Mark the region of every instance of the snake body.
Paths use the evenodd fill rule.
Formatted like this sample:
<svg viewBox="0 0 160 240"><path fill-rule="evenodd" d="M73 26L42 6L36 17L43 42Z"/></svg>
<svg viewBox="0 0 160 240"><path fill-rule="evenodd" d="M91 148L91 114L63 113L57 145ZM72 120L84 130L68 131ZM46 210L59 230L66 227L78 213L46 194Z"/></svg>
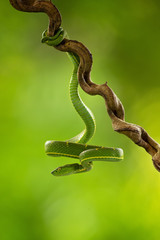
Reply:
<svg viewBox="0 0 160 240"><path fill-rule="evenodd" d="M81 133L74 137L66 141L47 141L45 144L45 151L47 155L54 157L66 157L75 158L80 160L80 164L76 163L72 164L68 164L59 167L52 171L53 176L62 176L79 173L86 172L92 169L92 161L120 161L123 157L123 150L119 148L110 148L98 146L91 145L87 145L87 143L91 138L95 132L96 126L94 117L92 113L88 107L84 104L79 95L78 90L78 81L77 74L80 62L79 58L76 54L72 52L68 52L68 54L74 64L74 68L70 83L70 97L73 105L75 109L85 124L85 129ZM62 42L65 36L65 32L61 27L52 38L47 35L47 31L44 32L42 36L42 43L46 43L50 46L56 46Z"/></svg>

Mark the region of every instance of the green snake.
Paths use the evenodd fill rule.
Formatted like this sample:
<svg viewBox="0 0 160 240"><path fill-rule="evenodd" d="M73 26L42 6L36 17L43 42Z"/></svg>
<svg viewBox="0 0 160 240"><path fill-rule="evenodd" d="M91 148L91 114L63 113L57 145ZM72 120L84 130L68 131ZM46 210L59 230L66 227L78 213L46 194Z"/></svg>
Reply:
<svg viewBox="0 0 160 240"><path fill-rule="evenodd" d="M85 129L81 133L74 137L66 141L47 141L45 144L45 151L47 155L54 157L66 157L75 158L80 160L80 164L76 163L71 164L67 164L59 167L52 171L53 176L64 176L79 173L86 172L92 169L93 161L109 161L113 162L123 160L123 150L119 148L109 148L100 146L88 145L86 144L91 138L94 134L96 128L95 119L92 113L88 107L84 104L79 95L78 90L78 81L77 74L79 67L80 61L78 56L74 53L68 51L68 54L74 64L74 68L69 87L70 91L70 95L71 101L75 109L83 121L85 125ZM45 43L50 46L57 46L62 42L66 35L65 31L61 28L60 28L53 37L47 36L47 31L44 32L42 36L42 43Z"/></svg>

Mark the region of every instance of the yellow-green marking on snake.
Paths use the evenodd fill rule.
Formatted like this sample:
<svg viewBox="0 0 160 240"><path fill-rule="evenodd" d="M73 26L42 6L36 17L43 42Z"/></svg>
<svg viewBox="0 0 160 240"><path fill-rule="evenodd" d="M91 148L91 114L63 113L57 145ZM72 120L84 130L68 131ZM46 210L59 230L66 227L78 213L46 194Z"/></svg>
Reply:
<svg viewBox="0 0 160 240"><path fill-rule="evenodd" d="M85 124L85 129L81 133L74 137L66 141L47 141L45 144L45 151L47 155L54 157L58 157L62 156L79 159L80 160L80 164L77 163L64 165L59 167L52 171L53 176L64 176L79 173L86 172L92 169L92 161L106 161L115 162L119 161L123 159L123 150L119 148L110 148L85 144L90 140L94 133L96 128L95 120L93 114L83 102L80 97L78 91L78 81L77 74L79 67L79 57L74 53L68 51L68 54L74 64L74 68L70 83L70 95L72 103L75 109L84 122ZM65 36L65 32L61 27L52 38L47 35L47 31L44 32L42 36L42 43L46 43L50 46L56 46L62 42Z"/></svg>

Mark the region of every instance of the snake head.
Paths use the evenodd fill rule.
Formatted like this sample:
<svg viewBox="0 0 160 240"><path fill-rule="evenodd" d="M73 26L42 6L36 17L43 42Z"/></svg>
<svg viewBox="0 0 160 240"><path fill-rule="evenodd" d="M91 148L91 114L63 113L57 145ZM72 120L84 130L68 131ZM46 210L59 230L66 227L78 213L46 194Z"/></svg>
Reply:
<svg viewBox="0 0 160 240"><path fill-rule="evenodd" d="M82 169L82 166L76 163L74 164L67 164L63 166L57 168L51 172L53 174L51 175L58 176L65 176L77 173L77 170L78 172L81 167Z"/></svg>

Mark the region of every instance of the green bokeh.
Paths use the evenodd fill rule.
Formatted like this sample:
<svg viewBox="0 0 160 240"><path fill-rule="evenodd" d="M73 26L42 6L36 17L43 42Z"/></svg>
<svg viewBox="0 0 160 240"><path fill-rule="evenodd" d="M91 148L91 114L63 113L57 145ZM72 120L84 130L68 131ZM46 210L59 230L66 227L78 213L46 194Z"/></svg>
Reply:
<svg viewBox="0 0 160 240"><path fill-rule="evenodd" d="M44 152L44 141L51 139L64 140L72 137L82 130L83 124L72 107L68 94L68 85L72 70L72 66L66 55L40 43L41 35L48 25L48 18L43 14L35 14L18 12L10 6L9 1L0 1L0 10L1 33L0 42L0 110L1 127L0 132L0 161L1 169L0 180L1 184L0 191L0 235L2 240L61 240L66 239L75 240L113 240L122 239L155 240L159 239L160 205L160 175L152 165L151 157L141 148L135 145L123 135L113 132L110 119L107 115L103 99L98 96L90 96L80 91L84 101L92 110L97 122L97 132L90 144L119 147L124 148L125 156L124 162L114 163L107 163L103 162L95 163L92 171L88 173L59 178L53 177L50 173L53 169L62 164L75 162L71 159L59 158L55 159L46 156ZM156 0L100 0L63 1L58 0L53 1L60 11L63 19L63 26L68 32L70 38L82 41L92 52L94 61L92 75L93 82L102 83L107 81L120 98L125 107L127 121L135 123L144 127L154 139L160 142L160 65L160 2Z"/></svg>

